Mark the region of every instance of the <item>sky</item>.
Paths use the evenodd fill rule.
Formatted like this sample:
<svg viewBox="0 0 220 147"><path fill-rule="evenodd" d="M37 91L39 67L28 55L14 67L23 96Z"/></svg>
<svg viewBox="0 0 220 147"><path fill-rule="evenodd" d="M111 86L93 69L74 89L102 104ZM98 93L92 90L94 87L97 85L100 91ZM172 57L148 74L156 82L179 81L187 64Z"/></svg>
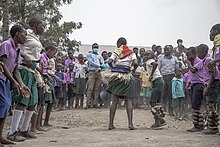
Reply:
<svg viewBox="0 0 220 147"><path fill-rule="evenodd" d="M200 45L198 44L205 43L211 47L212 43L209 39L209 31L213 24L220 23L220 0L74 0L72 4L63 6L60 9L63 15L62 21L67 21L82 22L83 26L80 30L75 30L70 36L71 39L75 39L82 42L82 44L92 44L96 42L103 45L115 45L118 38L123 37L127 38L128 45L137 46L151 46L154 44L164 46L167 44L171 44L176 46L176 40L179 38L183 39L185 47Z"/></svg>

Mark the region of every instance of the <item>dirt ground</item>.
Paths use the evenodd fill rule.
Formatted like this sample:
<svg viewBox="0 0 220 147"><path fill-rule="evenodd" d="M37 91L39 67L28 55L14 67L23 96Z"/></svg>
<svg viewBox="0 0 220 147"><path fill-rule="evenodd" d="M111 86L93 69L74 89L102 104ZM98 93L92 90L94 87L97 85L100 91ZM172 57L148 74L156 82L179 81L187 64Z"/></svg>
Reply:
<svg viewBox="0 0 220 147"><path fill-rule="evenodd" d="M127 129L127 120L126 111L123 109L117 110L115 120L116 130L107 130L108 124L109 109L89 109L87 110L72 110L60 111L52 112L51 121L52 126L48 131L43 134L37 134L37 139L29 139L24 142L15 144L14 147L75 147L73 146L81 147L122 147L126 146L133 147L146 147L144 146L153 147L220 147L220 135L204 135L200 133L189 133L184 130L192 126L189 120L182 120L184 121L175 120L174 118L167 115L166 118L168 124L161 130L151 130L146 128L153 123L152 117L148 110L134 109L134 124L137 129L132 131ZM7 132L10 119L9 116L5 128L5 133Z"/></svg>

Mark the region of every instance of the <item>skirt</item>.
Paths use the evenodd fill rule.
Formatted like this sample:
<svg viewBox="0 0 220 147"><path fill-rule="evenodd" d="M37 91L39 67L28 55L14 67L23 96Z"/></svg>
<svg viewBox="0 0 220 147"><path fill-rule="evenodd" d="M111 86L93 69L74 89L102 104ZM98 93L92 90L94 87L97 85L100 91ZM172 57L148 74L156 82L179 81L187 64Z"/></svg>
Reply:
<svg viewBox="0 0 220 147"><path fill-rule="evenodd" d="M75 78L75 84L76 84L73 88L73 92L78 95L84 95L86 92L86 78Z"/></svg>
<svg viewBox="0 0 220 147"><path fill-rule="evenodd" d="M150 87L141 87L141 89L140 96L145 97L146 97L150 98L151 96L151 92L152 88Z"/></svg>
<svg viewBox="0 0 220 147"><path fill-rule="evenodd" d="M130 73L126 73L110 72L112 73L108 73L111 75L108 75L109 81L109 83L106 90L107 91L112 94L119 96L121 98L128 98L132 99L133 98L132 95L135 81L133 75ZM104 77L106 76L105 74Z"/></svg>

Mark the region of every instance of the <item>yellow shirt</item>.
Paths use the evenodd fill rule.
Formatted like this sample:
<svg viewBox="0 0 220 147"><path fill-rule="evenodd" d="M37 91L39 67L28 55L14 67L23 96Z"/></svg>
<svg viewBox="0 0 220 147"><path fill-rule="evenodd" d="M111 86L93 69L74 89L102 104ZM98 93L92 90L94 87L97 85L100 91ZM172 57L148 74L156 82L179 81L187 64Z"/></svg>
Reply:
<svg viewBox="0 0 220 147"><path fill-rule="evenodd" d="M142 70L140 76L140 77L142 81L142 87L151 87L151 82L149 80L149 76L146 70Z"/></svg>

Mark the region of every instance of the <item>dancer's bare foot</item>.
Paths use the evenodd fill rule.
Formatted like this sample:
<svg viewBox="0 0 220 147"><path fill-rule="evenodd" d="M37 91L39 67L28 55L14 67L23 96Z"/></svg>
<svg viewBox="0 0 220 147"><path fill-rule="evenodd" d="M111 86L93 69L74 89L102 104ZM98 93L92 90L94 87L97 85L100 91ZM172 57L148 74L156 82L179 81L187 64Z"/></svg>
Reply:
<svg viewBox="0 0 220 147"><path fill-rule="evenodd" d="M136 129L133 125L129 125L129 127L127 127L131 130L135 130Z"/></svg>
<svg viewBox="0 0 220 147"><path fill-rule="evenodd" d="M37 127L36 129L39 131L46 131L48 130L42 127Z"/></svg>
<svg viewBox="0 0 220 147"><path fill-rule="evenodd" d="M15 143L5 138L1 137L0 140L0 144L1 144L4 145L2 144L6 145L15 144Z"/></svg>
<svg viewBox="0 0 220 147"><path fill-rule="evenodd" d="M112 125L109 125L109 128L107 129L112 130L114 129L117 128Z"/></svg>

